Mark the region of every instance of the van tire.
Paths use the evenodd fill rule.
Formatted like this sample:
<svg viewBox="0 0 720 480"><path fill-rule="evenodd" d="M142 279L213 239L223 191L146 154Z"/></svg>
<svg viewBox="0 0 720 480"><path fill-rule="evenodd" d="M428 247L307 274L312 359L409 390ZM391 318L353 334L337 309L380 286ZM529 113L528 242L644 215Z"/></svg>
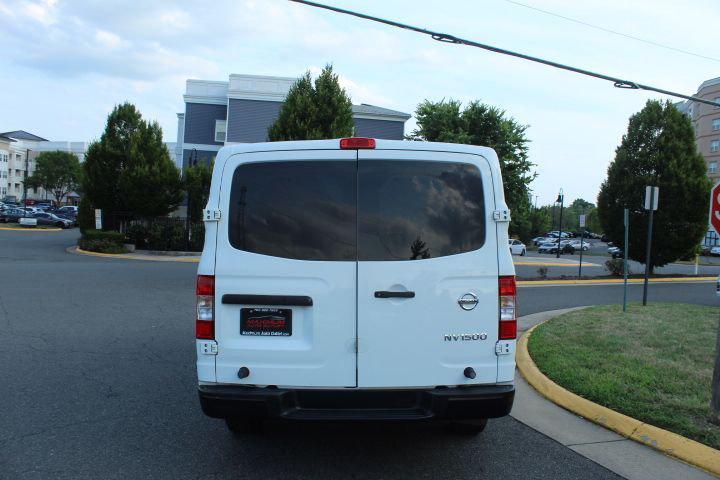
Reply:
<svg viewBox="0 0 720 480"><path fill-rule="evenodd" d="M263 423L261 419L247 418L225 418L227 428L235 435L258 434L262 432L263 428Z"/></svg>
<svg viewBox="0 0 720 480"><path fill-rule="evenodd" d="M485 428L487 424L488 419L478 419L476 420L472 420L451 422L448 426L451 432L458 434L470 436L480 434Z"/></svg>

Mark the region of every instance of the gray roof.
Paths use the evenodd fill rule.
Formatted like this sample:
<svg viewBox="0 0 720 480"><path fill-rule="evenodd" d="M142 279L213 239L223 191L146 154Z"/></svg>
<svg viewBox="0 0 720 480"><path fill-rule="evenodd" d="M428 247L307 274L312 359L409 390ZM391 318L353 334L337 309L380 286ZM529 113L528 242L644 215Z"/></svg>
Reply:
<svg viewBox="0 0 720 480"><path fill-rule="evenodd" d="M406 113L381 107L376 106L367 104L361 104L359 105L353 105L352 108L353 113L356 114L372 115L394 117L400 117L406 120L410 118L411 115Z"/></svg>
<svg viewBox="0 0 720 480"><path fill-rule="evenodd" d="M46 139L30 133L23 130L19 130L15 131L4 132L0 133L0 137L1 136L7 137L19 140L44 141L49 141Z"/></svg>
<svg viewBox="0 0 720 480"><path fill-rule="evenodd" d="M10 142L14 142L17 141L9 137L2 134L0 134L0 140Z"/></svg>
<svg viewBox="0 0 720 480"><path fill-rule="evenodd" d="M698 89L698 92L703 89L710 86L714 86L715 85L720 84L720 77L715 77L717 78L709 79L707 80L702 83Z"/></svg>

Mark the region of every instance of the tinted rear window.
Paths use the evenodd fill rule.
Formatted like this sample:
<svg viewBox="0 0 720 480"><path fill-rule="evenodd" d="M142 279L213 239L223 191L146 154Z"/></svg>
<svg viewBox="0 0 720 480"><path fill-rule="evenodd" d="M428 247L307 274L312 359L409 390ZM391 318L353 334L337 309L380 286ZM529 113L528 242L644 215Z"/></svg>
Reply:
<svg viewBox="0 0 720 480"><path fill-rule="evenodd" d="M234 172L230 200L229 239L234 248L255 253L293 259L331 261L377 260L381 261L418 260L462 253L479 249L485 241L485 219L482 181L479 170L472 164L446 162L373 160L369 161L302 161L251 163L239 166Z"/></svg>
<svg viewBox="0 0 720 480"><path fill-rule="evenodd" d="M251 163L239 166L234 172L230 202L229 239L233 248L271 256L305 260L346 261L356 261L356 177L357 163L353 161L293 161L285 162Z"/></svg>
<svg viewBox="0 0 720 480"><path fill-rule="evenodd" d="M483 188L480 172L475 165L460 163L417 161L373 161L359 161L358 230L359 260L418 260L462 253L478 249L483 245L485 238L485 222Z"/></svg>

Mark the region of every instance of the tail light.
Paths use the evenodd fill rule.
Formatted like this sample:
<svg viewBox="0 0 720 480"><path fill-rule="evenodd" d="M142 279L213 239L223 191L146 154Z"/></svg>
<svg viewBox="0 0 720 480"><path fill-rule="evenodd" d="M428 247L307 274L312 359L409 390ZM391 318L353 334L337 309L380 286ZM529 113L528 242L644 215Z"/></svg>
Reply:
<svg viewBox="0 0 720 480"><path fill-rule="evenodd" d="M196 311L196 338L213 340L215 335L214 320L214 295L215 291L214 284L214 276L208 275L198 275L196 287L197 302Z"/></svg>
<svg viewBox="0 0 720 480"><path fill-rule="evenodd" d="M504 340L516 339L517 335L517 294L516 281L514 276L501 276L499 279L499 339Z"/></svg>
<svg viewBox="0 0 720 480"><path fill-rule="evenodd" d="M350 138L346 138L340 139L340 149L376 149L376 142L374 138L352 137Z"/></svg>

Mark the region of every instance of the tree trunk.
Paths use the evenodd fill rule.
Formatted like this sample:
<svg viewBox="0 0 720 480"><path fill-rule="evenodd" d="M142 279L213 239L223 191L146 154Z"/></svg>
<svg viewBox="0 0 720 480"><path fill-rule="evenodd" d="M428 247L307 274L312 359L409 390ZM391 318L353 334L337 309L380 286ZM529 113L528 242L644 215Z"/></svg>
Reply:
<svg viewBox="0 0 720 480"><path fill-rule="evenodd" d="M719 322L716 340L716 349L714 369L711 388L712 393L711 402L711 408L714 422L720 426L720 324Z"/></svg>

